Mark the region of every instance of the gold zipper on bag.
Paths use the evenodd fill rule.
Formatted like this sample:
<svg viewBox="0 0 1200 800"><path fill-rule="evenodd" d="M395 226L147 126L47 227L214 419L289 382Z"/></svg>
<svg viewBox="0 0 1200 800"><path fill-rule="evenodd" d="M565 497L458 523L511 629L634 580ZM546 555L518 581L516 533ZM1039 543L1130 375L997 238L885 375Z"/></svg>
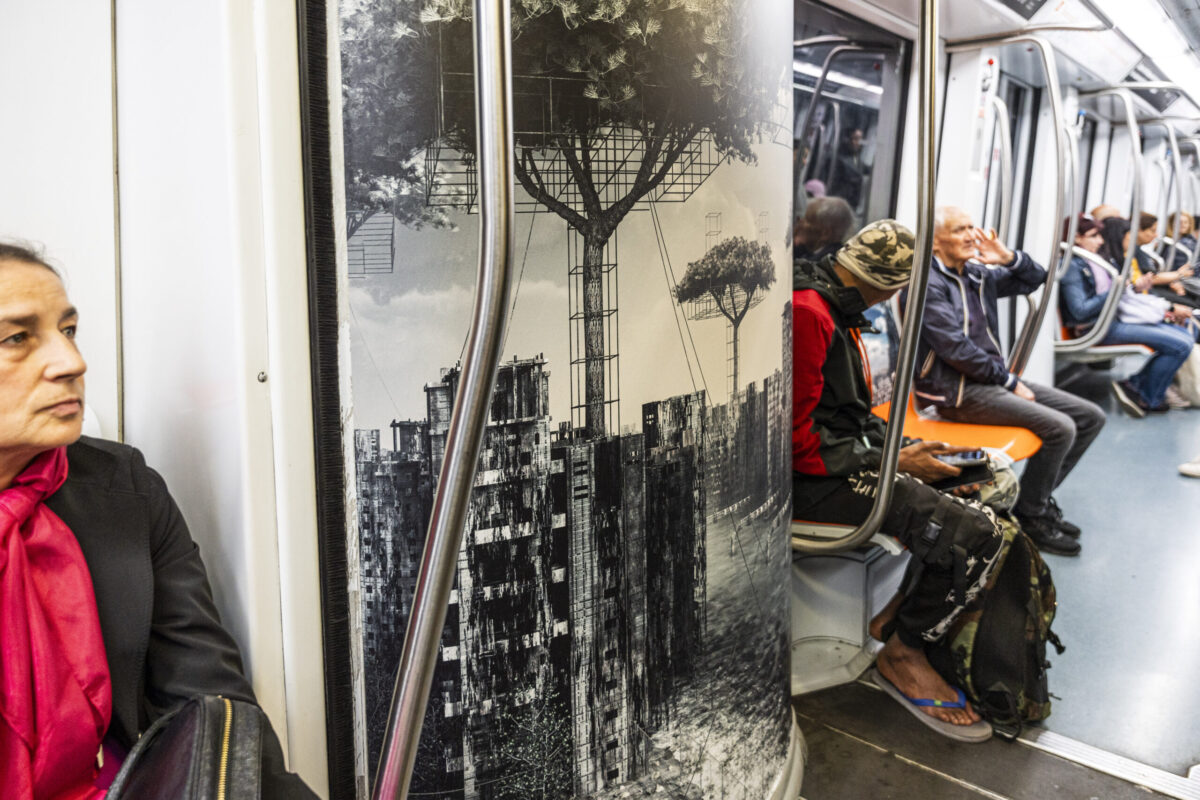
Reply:
<svg viewBox="0 0 1200 800"><path fill-rule="evenodd" d="M225 707L224 725L221 746L216 796L217 800L225 800L232 720L232 704L229 699L221 698Z"/></svg>

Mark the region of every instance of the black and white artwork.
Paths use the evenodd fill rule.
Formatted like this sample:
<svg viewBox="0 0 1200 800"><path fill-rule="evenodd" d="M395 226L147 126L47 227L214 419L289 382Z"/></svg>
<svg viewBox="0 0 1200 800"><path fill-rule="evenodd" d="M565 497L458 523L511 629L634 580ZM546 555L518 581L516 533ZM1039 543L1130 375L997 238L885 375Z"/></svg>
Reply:
<svg viewBox="0 0 1200 800"><path fill-rule="evenodd" d="M511 315L412 785L413 797L454 799L607 798L768 798L783 768L791 729L787 662L790 489L790 376L791 6L776 0L515 0L513 4L517 269ZM340 1L350 356L357 531L350 542L352 602L361 672L360 765L370 778L376 767L457 386L474 291L478 222L470 4L461 0L344 0Z"/></svg>

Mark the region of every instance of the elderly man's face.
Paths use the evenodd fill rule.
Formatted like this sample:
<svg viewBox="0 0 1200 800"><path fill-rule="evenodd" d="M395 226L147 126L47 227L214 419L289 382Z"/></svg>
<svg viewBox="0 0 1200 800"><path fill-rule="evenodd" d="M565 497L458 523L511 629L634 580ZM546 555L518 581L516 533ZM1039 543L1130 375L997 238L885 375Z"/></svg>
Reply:
<svg viewBox="0 0 1200 800"><path fill-rule="evenodd" d="M946 210L944 224L935 230L933 240L933 251L943 263L951 267L959 267L977 255L976 240L977 231L969 215L961 209L952 208Z"/></svg>
<svg viewBox="0 0 1200 800"><path fill-rule="evenodd" d="M7 460L17 460L76 441L81 433L86 365L74 342L78 314L68 300L62 283L54 273L41 266L7 260L0 262L0 456Z"/></svg>

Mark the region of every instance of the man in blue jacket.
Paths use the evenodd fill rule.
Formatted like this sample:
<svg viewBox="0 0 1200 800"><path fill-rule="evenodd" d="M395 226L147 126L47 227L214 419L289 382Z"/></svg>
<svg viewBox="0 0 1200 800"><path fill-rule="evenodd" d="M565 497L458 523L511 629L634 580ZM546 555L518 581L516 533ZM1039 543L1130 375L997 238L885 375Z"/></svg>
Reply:
<svg viewBox="0 0 1200 800"><path fill-rule="evenodd" d="M1095 404L1052 387L1031 383L1008 371L998 340L997 298L1031 293L1045 281L1047 272L1026 253L1009 250L993 233L979 230L964 210L945 206L936 212L934 238L934 265L930 273L925 312L918 351L918 370L914 391L919 407L935 406L941 416L952 421L1024 427L1038 435L1044 444L1028 461L1021 482L1021 494L1014 511L1024 530L1044 552L1075 556L1080 550L1078 527L1066 521L1050 493L1060 485L1101 430L1105 420L1104 412Z"/></svg>

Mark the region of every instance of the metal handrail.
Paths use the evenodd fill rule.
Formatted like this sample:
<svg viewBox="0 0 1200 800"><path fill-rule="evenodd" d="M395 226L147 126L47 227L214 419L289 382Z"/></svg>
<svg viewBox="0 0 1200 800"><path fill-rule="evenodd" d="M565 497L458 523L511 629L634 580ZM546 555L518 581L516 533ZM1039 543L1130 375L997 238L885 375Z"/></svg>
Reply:
<svg viewBox="0 0 1200 800"><path fill-rule="evenodd" d="M932 228L934 216L937 140L935 121L937 80L938 30L937 0L922 0L919 33L919 71L918 212L917 237L906 318L900 341L892 407L886 429L879 473L879 481L869 514L861 524L843 537L827 539L792 534L793 547L805 553L826 554L860 547L879 531L891 503L910 391L924 309L928 277L932 262Z"/></svg>
<svg viewBox="0 0 1200 800"><path fill-rule="evenodd" d="M1013 193L1013 147L1008 105L999 97L993 94L991 98L995 119L995 123L1000 141L1000 174L1001 205L998 223L999 238L1007 246L1010 234Z"/></svg>
<svg viewBox="0 0 1200 800"><path fill-rule="evenodd" d="M832 186L833 177L837 167L838 151L842 134L841 125L841 103L830 100L833 113L830 143L829 164L826 174L825 183L828 188Z"/></svg>
<svg viewBox="0 0 1200 800"><path fill-rule="evenodd" d="M1058 172L1058 184L1047 274L1042 292L1035 311L1032 306L1010 355L1008 367L1009 371L1019 376L1027 366L1037 337L1048 311L1052 287L1058 275L1060 262L1058 255L1063 235L1060 222L1063 218L1068 194L1073 195L1073 188L1066 179L1069 170L1066 125L1063 119L1063 106L1055 52L1049 42L1036 35L1022 34L997 41L997 45L1025 43L1034 45L1041 57L1048 93L1048 104L1053 118Z"/></svg>
<svg viewBox="0 0 1200 800"><path fill-rule="evenodd" d="M1111 87L1081 94L1081 96L1099 96L1110 95L1118 98L1125 110L1125 121L1129 136L1132 162L1134 171L1131 203L1130 220L1140 219L1142 208L1143 158L1140 144L1141 140L1133 96L1127 88ZM1117 308L1124 284L1128 279L1135 249L1132 233L1130 245L1127 249L1118 281L1114 281L1115 291L1110 290L1095 325L1083 336L1077 339L1055 342L1055 352L1073 352L1085 350L1099 343L1107 334L1108 329L1116 316Z"/></svg>
<svg viewBox="0 0 1200 800"><path fill-rule="evenodd" d="M378 800L407 797L456 569L457 559L475 480L475 475L505 334L512 285L514 197L510 3L506 0L474 0L473 18L477 145L479 169L480 254L473 316L418 578L401 656L373 798Z"/></svg>
<svg viewBox="0 0 1200 800"><path fill-rule="evenodd" d="M1183 194L1182 190L1183 172L1182 160L1179 148L1179 142L1173 125L1170 120L1161 118L1141 121L1144 126L1157 125L1163 127L1167 131L1170 150L1171 164L1175 176L1174 184L1177 213L1176 212L1174 229L1171 233L1171 240L1169 254L1165 259L1169 269L1173 269L1182 223L1182 218L1180 213L1183 209ZM1169 205L1167 196L1170 183L1164 167L1163 172L1164 181L1163 206L1164 231L1167 224Z"/></svg>
<svg viewBox="0 0 1200 800"><path fill-rule="evenodd" d="M1195 216L1197 207L1200 203L1200 179L1193 170L1189 169L1187 174L1191 197L1188 213L1193 215L1193 229L1191 234L1196 237L1196 221ZM1181 145L1185 144L1190 146L1195 154L1197 163L1200 163L1200 139L1195 136L1187 136L1180 139ZM1190 249L1191 256L1188 260L1187 264L1195 269L1200 259L1200 246Z"/></svg>
<svg viewBox="0 0 1200 800"><path fill-rule="evenodd" d="M1093 26L1051 23L1047 24L1032 25L1022 28L998 33L966 38L947 40L946 52L951 53L964 51L1001 43L1014 37L1045 32L1105 32L1111 30L1110 26L1097 25Z"/></svg>

